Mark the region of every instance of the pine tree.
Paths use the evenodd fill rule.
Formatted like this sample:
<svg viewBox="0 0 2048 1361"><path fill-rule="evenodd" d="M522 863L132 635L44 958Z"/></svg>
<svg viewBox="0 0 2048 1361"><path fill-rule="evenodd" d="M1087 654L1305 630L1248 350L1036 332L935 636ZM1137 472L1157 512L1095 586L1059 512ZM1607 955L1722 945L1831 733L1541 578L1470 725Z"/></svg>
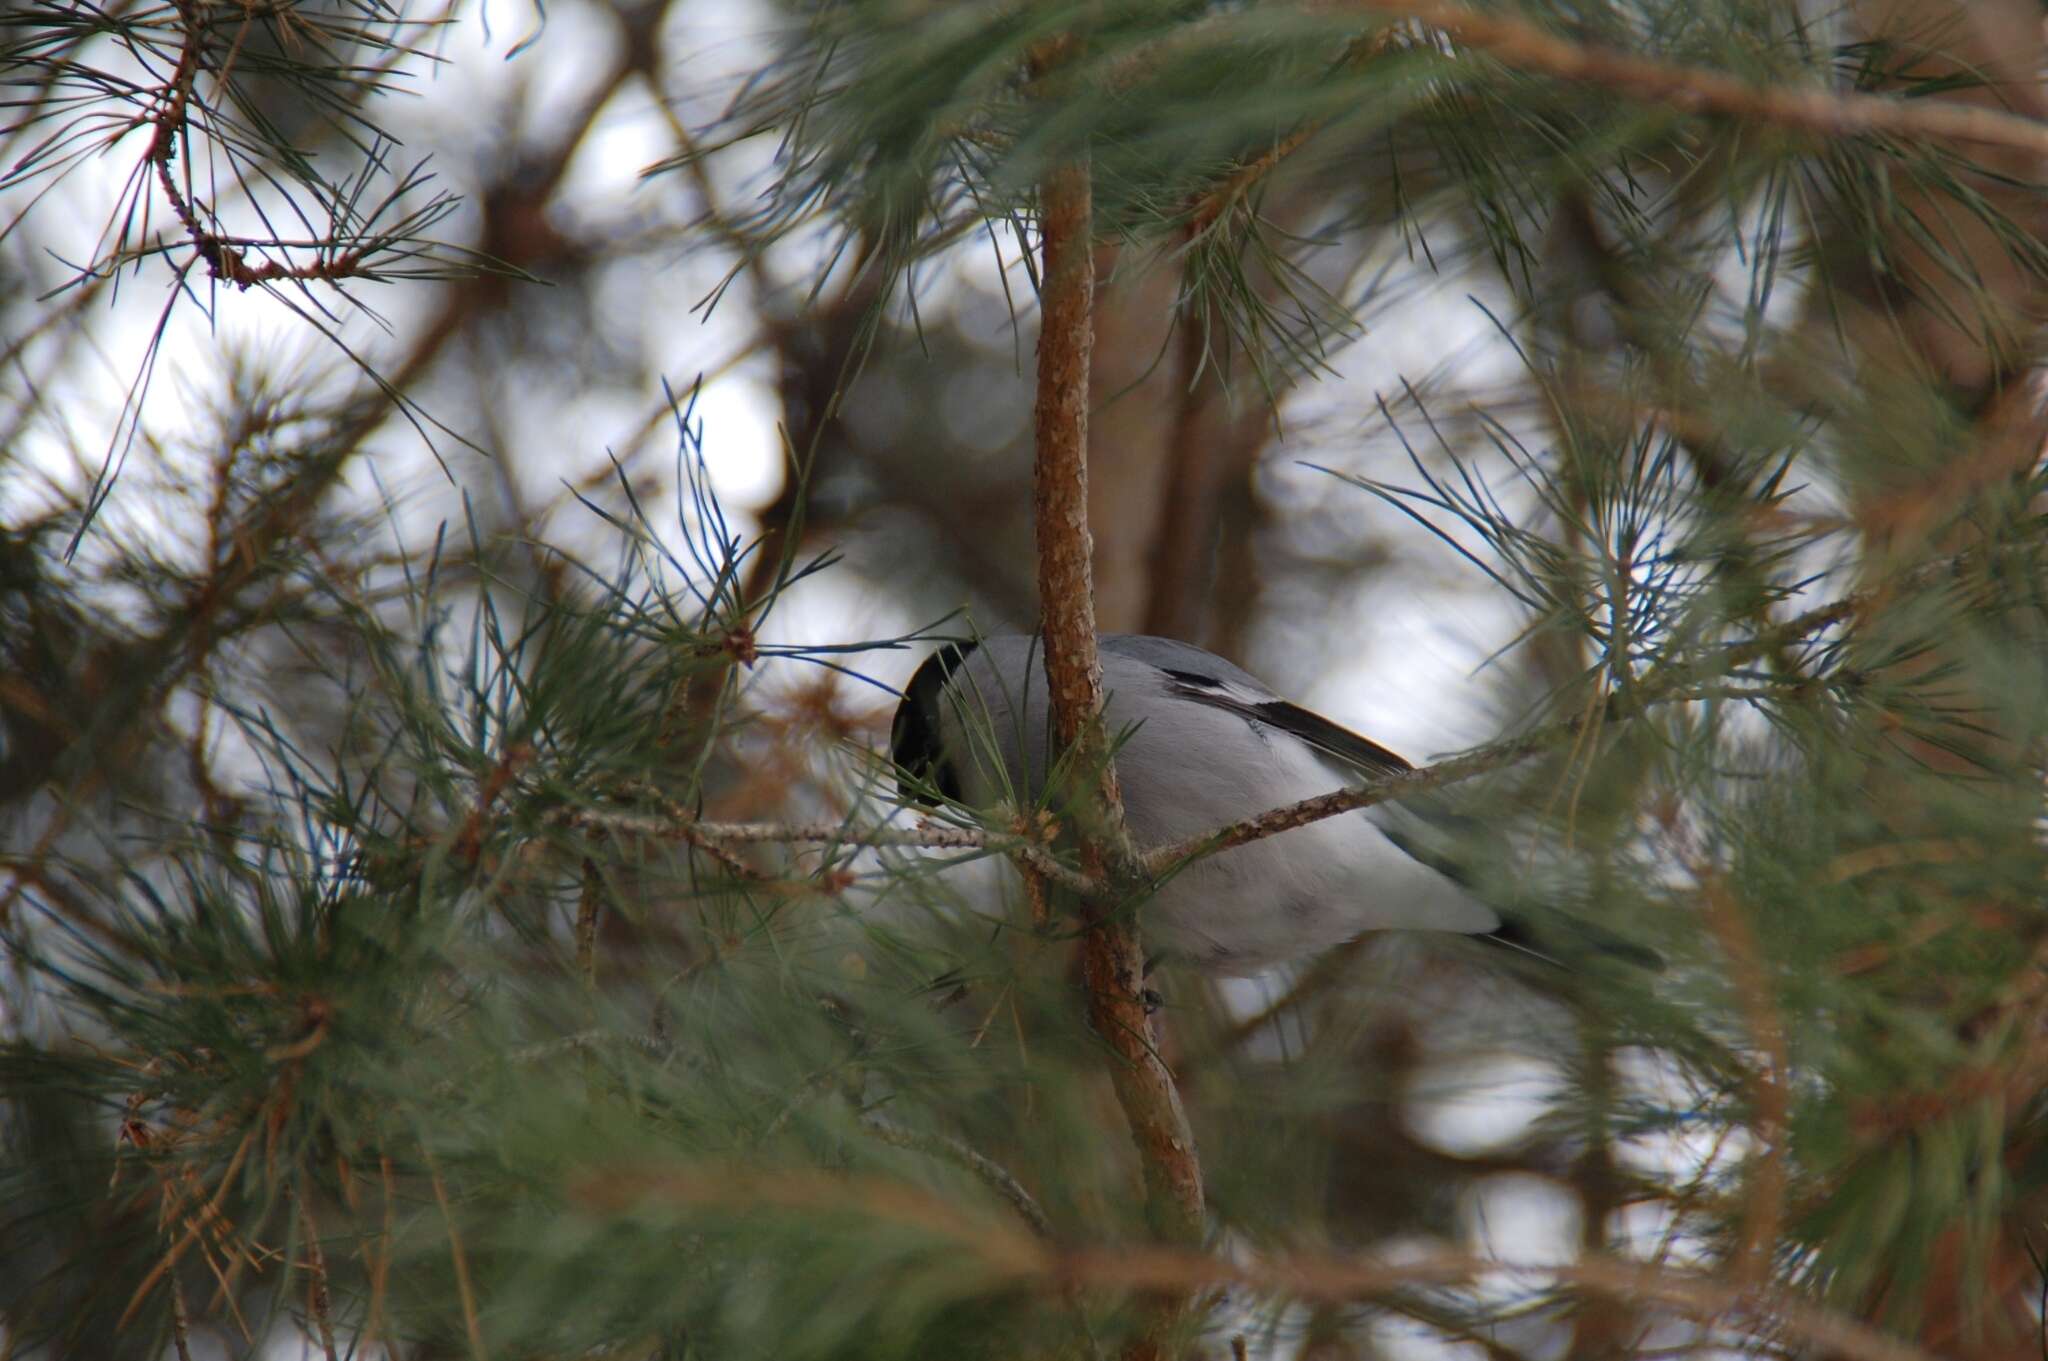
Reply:
<svg viewBox="0 0 2048 1361"><path fill-rule="evenodd" d="M2048 290L2043 14L2024 0L1780 4L843 0L745 13L724 4L594 4L493 35L478 15L366 3L36 2L9 11L0 596L0 936L6 952L0 1319L8 1355L406 1357L1335 1356L2013 1358L2042 1346L2048 995L2041 792L2048 725L2038 330ZM1095 663L1097 630L1158 631L1303 675L1356 641L1332 608L1393 556L1453 575L1511 624L1476 676L1491 735L1467 750L1183 847L1130 842ZM1146 891L1191 855L1424 790L1471 814L1459 872L1520 912L1561 967L1452 940L1364 939L1249 993L1146 955ZM1074 778L1043 807L923 814L882 755L897 680L940 637L1036 627ZM722 393L744 380L780 403L782 484L746 503L721 481ZM1541 1113L1465 1146L1426 1127L1451 1087L1485 1098L1510 1077L1542 1079ZM1457 347L1359 383L1361 336L1445 332L1483 313L1486 375ZM639 190L604 180L606 139L654 137ZM1282 438L1323 421L1327 467L1297 467ZM1548 1247L1485 1217L1548 1206ZM704 318L675 370L676 299Z"/></svg>

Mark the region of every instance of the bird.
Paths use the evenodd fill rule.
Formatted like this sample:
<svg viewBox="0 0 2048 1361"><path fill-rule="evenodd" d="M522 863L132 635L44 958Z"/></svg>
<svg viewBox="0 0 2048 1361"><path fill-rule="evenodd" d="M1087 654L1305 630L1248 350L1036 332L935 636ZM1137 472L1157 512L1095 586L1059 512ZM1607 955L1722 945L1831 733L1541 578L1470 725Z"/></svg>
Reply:
<svg viewBox="0 0 2048 1361"><path fill-rule="evenodd" d="M1250 976L1312 956L1373 930L1426 930L1492 937L1522 947L1515 925L1475 894L1442 853L1448 841L1426 813L1384 801L1199 859L1162 879L1139 916L1148 951L1213 975ZM1414 767L1396 752L1280 696L1239 666L1194 645L1162 637L1111 633L1099 638L1105 728L1113 743L1128 832L1140 850L1213 831L1261 812ZM942 798L978 811L1034 807L1046 789L1047 768L1055 757L1039 636L1017 634L946 643L921 664L906 687L892 724L891 751L904 801L935 808Z"/></svg>

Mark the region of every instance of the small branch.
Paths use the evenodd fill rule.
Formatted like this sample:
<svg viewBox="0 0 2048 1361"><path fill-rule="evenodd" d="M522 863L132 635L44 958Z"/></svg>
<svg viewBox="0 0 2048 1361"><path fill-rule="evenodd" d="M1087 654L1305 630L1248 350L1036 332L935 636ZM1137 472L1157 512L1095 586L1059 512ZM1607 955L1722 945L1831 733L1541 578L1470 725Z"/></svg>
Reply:
<svg viewBox="0 0 2048 1361"><path fill-rule="evenodd" d="M1198 238L1212 227L1226 211L1240 201L1279 164L1297 151L1325 126L1327 120L1319 118L1306 121L1255 159L1244 164L1194 202L1189 208L1187 229L1190 239Z"/></svg>
<svg viewBox="0 0 2048 1361"><path fill-rule="evenodd" d="M1241 166L1189 205L1187 231L1191 242L1201 236L1276 168L1320 132L1330 122L1326 116L1306 120L1255 159ZM1362 64L1383 52L1394 41L1395 30L1391 27L1350 43L1334 65L1340 70Z"/></svg>
<svg viewBox="0 0 2048 1361"><path fill-rule="evenodd" d="M332 1320L328 1269L319 1229L303 1185L299 1183L294 1188L300 1214L305 1226L305 1243L308 1261L308 1311L312 1318L325 1361L336 1361L338 1357Z"/></svg>
<svg viewBox="0 0 2048 1361"><path fill-rule="evenodd" d="M705 846L766 843L864 847L900 846L939 849L974 849L1007 854L1071 893L1087 894L1099 891L1098 882L1062 863L1040 844L1022 837L978 828L928 824L917 827L858 827L843 823L742 823L699 820L678 805L670 804L656 814L596 809L565 810L550 820L561 826Z"/></svg>
<svg viewBox="0 0 2048 1361"><path fill-rule="evenodd" d="M422 1148L433 1189L446 1228L459 1299L473 1361L488 1361L488 1353L485 1346L467 1259L437 1163L430 1152Z"/></svg>
<svg viewBox="0 0 2048 1361"><path fill-rule="evenodd" d="M1613 89L1632 98L1690 113L1738 117L1832 137L1882 134L2010 147L2038 155L2048 154L2048 123L1987 108L1933 99L1906 100L1862 93L1837 93L1822 89L1755 85L1723 73L1579 44L1525 20L1433 0L1349 0L1362 9L1423 24L1440 31L1460 46L1481 52L1516 70Z"/></svg>
<svg viewBox="0 0 2048 1361"><path fill-rule="evenodd" d="M1721 874L1708 864L1696 863L1690 867L1701 888L1707 924L1729 959L1730 974L1746 1029L1762 1060L1750 1079L1751 1128L1759 1149L1747 1178L1730 1275L1747 1287L1765 1282L1782 1229L1787 1184L1786 1147L1790 1122L1790 1068L1785 1027L1772 995L1769 976L1747 913Z"/></svg>
<svg viewBox="0 0 2048 1361"><path fill-rule="evenodd" d="M1157 878L1194 857L1215 854L1312 823L1394 799L1406 797L1491 772L1568 741L1590 722L1588 714L1582 714L1435 764L1311 798L1264 812L1219 830L1182 839L1147 852L1143 861L1146 873Z"/></svg>
<svg viewBox="0 0 2048 1361"><path fill-rule="evenodd" d="M535 757L535 749L530 743L520 742L508 748L480 783L477 800L458 832L453 845L453 855L464 867L473 868L478 864L493 807Z"/></svg>
<svg viewBox="0 0 2048 1361"><path fill-rule="evenodd" d="M372 1345L382 1343L387 1356L395 1353L389 1342L383 1335L383 1316L390 1268L394 1252L396 1210L394 1177L390 1157L380 1154L379 1165L383 1214L375 1248L370 1248L370 1240L364 1240L363 1249L368 1277L368 1300L367 1315L361 1336L364 1343Z"/></svg>
<svg viewBox="0 0 2048 1361"><path fill-rule="evenodd" d="M181 1288L174 1275L170 1282L170 1289L174 1350L177 1361L192 1361L189 1343L189 1321Z"/></svg>
<svg viewBox="0 0 2048 1361"><path fill-rule="evenodd" d="M929 1154L968 1171L1011 1205L1036 1235L1049 1241L1053 1236L1052 1224L1033 1197L1006 1169L962 1142L941 1135L913 1130L873 1114L860 1116L861 1128L880 1141L907 1150Z"/></svg>
<svg viewBox="0 0 2048 1361"><path fill-rule="evenodd" d="M1638 1304L1654 1304L1708 1324L1730 1314L1743 1315L1822 1351L1854 1361L1938 1361L1932 1354L1850 1317L1783 1291L1749 1288L1713 1276L1612 1259L1590 1258L1562 1265L1527 1265L1452 1252L1388 1263L1331 1256L1237 1263L1165 1249L1119 1250L1066 1253L1058 1263L1060 1273L1095 1287L1196 1289L1229 1285L1298 1299L1346 1302L1416 1287L1453 1287L1504 1274L1555 1281L1557 1285Z"/></svg>
<svg viewBox="0 0 2048 1361"><path fill-rule="evenodd" d="M603 898L603 883L601 874L594 860L586 855L581 863L581 880L575 929L576 970L579 980L586 989L594 992L596 985L596 943Z"/></svg>
<svg viewBox="0 0 2048 1361"><path fill-rule="evenodd" d="M1701 697L1725 697L1701 678L1745 665L1771 649L1851 619L1871 605L1875 593L1859 592L1805 613L1779 627L1723 649L1699 663L1648 676L1627 695L1613 695L1606 703L1559 721L1440 762L1261 813L1221 829L1176 841L1145 853L1144 872L1156 878L1197 855L1213 854L1334 816L1474 778L1575 739L1590 726L1637 717L1654 706ZM1782 691L1744 689L1740 697L1759 700L1805 687L1803 681Z"/></svg>
<svg viewBox="0 0 2048 1361"><path fill-rule="evenodd" d="M244 290L255 285L288 280L333 282L366 275L363 266L367 251L360 246L343 250L332 237L313 243L318 257L311 263L297 266L273 259L251 264L243 245L285 245L282 241L257 243L213 231L202 222L197 208L180 188L173 169L180 140L188 131L206 30L198 0L172 0L184 41L169 81L159 90L157 112L144 118L155 125L146 154L162 190L187 239L207 266L211 277L227 281Z"/></svg>
<svg viewBox="0 0 2048 1361"><path fill-rule="evenodd" d="M243 1163L254 1146L257 1127L253 1124L244 1134L229 1162L214 1193L203 1206L189 1216L183 1233L169 1251L155 1263L135 1290L115 1324L117 1332L128 1324L152 1292L157 1282L170 1275L185 1252L200 1238L205 1227L219 1220L221 1207L238 1178Z"/></svg>

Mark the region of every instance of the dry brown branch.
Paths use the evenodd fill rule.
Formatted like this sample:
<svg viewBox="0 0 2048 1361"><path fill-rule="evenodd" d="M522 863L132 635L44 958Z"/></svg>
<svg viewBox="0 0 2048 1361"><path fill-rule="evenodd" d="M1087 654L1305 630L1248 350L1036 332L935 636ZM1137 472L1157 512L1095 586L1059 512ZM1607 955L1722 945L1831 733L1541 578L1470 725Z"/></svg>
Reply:
<svg viewBox="0 0 2048 1361"><path fill-rule="evenodd" d="M243 1164L254 1145L258 1127L251 1125L239 1143L224 1172L213 1196L188 1219L185 1231L171 1249L151 1269L137 1287L116 1323L116 1331L125 1328L159 1282L171 1274L186 1251L201 1238L202 1231L219 1216L221 1207L238 1178Z"/></svg>
<svg viewBox="0 0 2048 1361"><path fill-rule="evenodd" d="M1194 202L1188 213L1188 232L1191 239L1202 235L1282 162L1301 148L1325 125L1325 119L1314 119L1302 124L1252 161L1246 163Z"/></svg>
<svg viewBox="0 0 2048 1361"><path fill-rule="evenodd" d="M480 859L483 839L488 831L492 808L535 757L535 750L531 744L520 741L508 749L480 783L476 802L459 830L454 842L453 855L462 864L473 868Z"/></svg>
<svg viewBox="0 0 2048 1361"><path fill-rule="evenodd" d="M1733 116L1830 137L1884 134L1916 139L1944 139L2048 154L2048 124L1990 108L1934 99L1906 100L1862 93L1839 93L1823 89L1755 85L1723 73L1576 43L1527 21L1434 0L1350 0L1359 8L1436 28L1459 46L1479 51L1516 70L1598 86L1684 112Z"/></svg>
<svg viewBox="0 0 2048 1361"><path fill-rule="evenodd" d="M451 1210L444 1182L432 1153L423 1149L431 1184L446 1228L459 1299L473 1361L488 1361L488 1353L485 1346L467 1259L459 1230Z"/></svg>
<svg viewBox="0 0 2048 1361"><path fill-rule="evenodd" d="M1094 614L1091 538L1087 522L1087 435L1093 329L1092 185L1090 164L1084 156L1052 170L1041 189L1040 220L1043 254L1035 416L1034 512L1044 665L1056 742L1077 750L1079 770L1097 773L1093 817L1079 829L1083 869L1102 887L1131 881L1134 861L1123 826L1121 797L1101 720L1102 690ZM1203 1185L1192 1134L1175 1083L1160 1056L1143 993L1144 956L1133 920L1113 911L1101 891L1082 901L1089 925L1083 942L1083 968L1093 1026L1112 1051L1111 1080L1135 1141L1146 1184L1148 1217L1160 1233L1176 1243L1200 1242L1205 1222Z"/></svg>
<svg viewBox="0 0 2048 1361"><path fill-rule="evenodd" d="M377 1236L363 1239L362 1249L368 1276L368 1302L366 1319L361 1337L366 1345L383 1344L388 1355L394 1353L383 1333L383 1320L390 1268L394 1251L396 1206L394 1176L390 1157L380 1154L379 1162L382 1220Z"/></svg>

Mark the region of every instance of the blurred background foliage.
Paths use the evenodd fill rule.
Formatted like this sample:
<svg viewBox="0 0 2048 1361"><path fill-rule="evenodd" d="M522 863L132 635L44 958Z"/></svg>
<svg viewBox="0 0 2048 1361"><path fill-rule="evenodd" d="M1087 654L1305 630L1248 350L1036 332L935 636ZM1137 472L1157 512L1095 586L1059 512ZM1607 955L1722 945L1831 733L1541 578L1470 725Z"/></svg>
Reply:
<svg viewBox="0 0 2048 1361"><path fill-rule="evenodd" d="M1188 1353L1321 1357L2021 1356L2041 1347L2048 1016L2043 900L2042 299L2043 11L2030 0L1543 4L577 0L534 10L335 0L26 0L0 19L10 91L0 187L0 936L5 938L0 1326L7 1356L778 1357L1112 1354L1143 1321L1147 1287L1195 1290ZM1033 620L1029 478L1039 178L1084 150L1094 165L1098 278L1090 497L1101 625L1201 642L1417 759L1508 734L1566 734L1456 792L1479 818L1466 869L1497 894L1655 946L1667 968L1534 969L1462 942L1369 939L1280 976L1229 985L1161 967L1162 1033L1200 1144L1218 1277L1150 1256L1133 1156L1080 1001L1068 928L1034 929L1015 882L985 853L863 843L913 825L876 750L926 637ZM1981 140L1855 121L1856 98L2012 117Z"/></svg>

